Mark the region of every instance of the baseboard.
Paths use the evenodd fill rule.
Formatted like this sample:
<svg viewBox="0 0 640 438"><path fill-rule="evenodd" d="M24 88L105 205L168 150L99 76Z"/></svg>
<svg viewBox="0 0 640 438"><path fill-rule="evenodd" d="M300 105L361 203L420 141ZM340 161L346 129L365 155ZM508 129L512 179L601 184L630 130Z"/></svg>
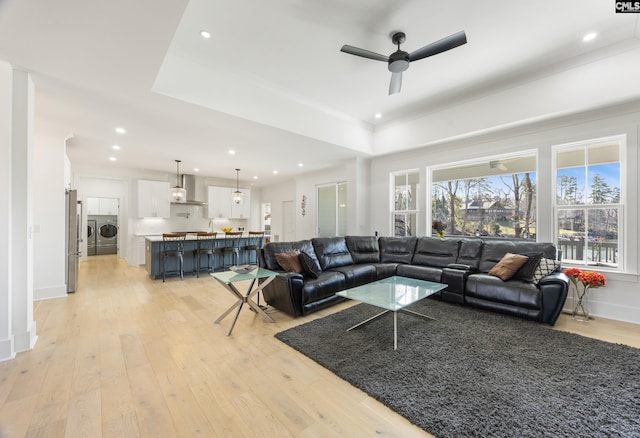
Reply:
<svg viewBox="0 0 640 438"><path fill-rule="evenodd" d="M61 285L57 286L42 288L34 289L34 301L65 297L67 296L66 285Z"/></svg>
<svg viewBox="0 0 640 438"><path fill-rule="evenodd" d="M14 347L14 339L12 335L10 338L6 339L0 340L0 362L10 360L15 358L16 354Z"/></svg>
<svg viewBox="0 0 640 438"><path fill-rule="evenodd" d="M36 342L38 338L36 332L36 321L33 321L30 327L27 331L20 333L14 335L14 347L16 352L21 352L30 350L34 347Z"/></svg>

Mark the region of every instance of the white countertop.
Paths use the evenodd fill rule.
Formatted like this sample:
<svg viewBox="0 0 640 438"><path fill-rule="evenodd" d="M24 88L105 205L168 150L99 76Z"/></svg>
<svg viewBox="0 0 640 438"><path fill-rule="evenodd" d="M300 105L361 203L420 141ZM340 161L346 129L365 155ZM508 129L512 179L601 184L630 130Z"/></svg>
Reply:
<svg viewBox="0 0 640 438"><path fill-rule="evenodd" d="M142 235L139 237L145 237L147 241L154 242L158 242L163 240L162 234L153 234L151 235ZM194 233L188 233L185 240L197 240L197 235ZM226 239L224 233L219 233L214 239ZM241 237L243 238L247 238L249 237L248 233L244 233ZM265 235L264 237L270 237Z"/></svg>

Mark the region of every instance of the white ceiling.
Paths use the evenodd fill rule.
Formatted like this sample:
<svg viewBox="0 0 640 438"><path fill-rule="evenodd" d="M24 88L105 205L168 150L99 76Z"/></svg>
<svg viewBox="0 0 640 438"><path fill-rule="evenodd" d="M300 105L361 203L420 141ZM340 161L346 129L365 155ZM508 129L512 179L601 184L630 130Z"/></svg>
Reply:
<svg viewBox="0 0 640 438"><path fill-rule="evenodd" d="M527 3L503 0L446 2L431 0L233 0L151 0L91 2L84 0L0 0L0 58L32 73L36 87L36 138L62 138L72 134L67 150L73 166L111 166L175 172L174 159L181 159L184 174L198 167L201 175L235 178L235 168L241 168L241 179L259 176L258 185L289 179L295 174L325 168L352 157L377 155L374 145L376 128L450 105L472 95L482 95L539 78L555 70L613 54L621 45L638 43L638 14L615 14L612 0L538 0ZM399 29L408 35L402 47L407 53L463 29L469 44L413 63L404 74L402 93L387 96L390 75L385 64L339 52L344 43L387 55L395 50L389 35ZM593 42L583 43L582 37L593 30L599 34ZM127 135L119 136L114 131L115 126L127 127ZM208 40L199 36L202 29L213 34ZM398 143L397 151L414 146ZM110 148L115 143L122 147L117 153Z"/></svg>

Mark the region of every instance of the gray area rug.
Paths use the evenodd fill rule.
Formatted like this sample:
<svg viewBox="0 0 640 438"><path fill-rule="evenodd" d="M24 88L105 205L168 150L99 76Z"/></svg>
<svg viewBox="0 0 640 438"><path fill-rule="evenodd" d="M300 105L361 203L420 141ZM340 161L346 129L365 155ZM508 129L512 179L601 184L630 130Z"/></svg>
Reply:
<svg viewBox="0 0 640 438"><path fill-rule="evenodd" d="M510 317L428 299L412 305L411 309L437 318L432 321L402 313L398 315L398 351L393 351L393 318L390 314L350 332L344 332L347 328L379 312L377 308L363 304L276 334L277 338L309 357L430 433L440 437L640 437L640 350L552 330L547 326Z"/></svg>

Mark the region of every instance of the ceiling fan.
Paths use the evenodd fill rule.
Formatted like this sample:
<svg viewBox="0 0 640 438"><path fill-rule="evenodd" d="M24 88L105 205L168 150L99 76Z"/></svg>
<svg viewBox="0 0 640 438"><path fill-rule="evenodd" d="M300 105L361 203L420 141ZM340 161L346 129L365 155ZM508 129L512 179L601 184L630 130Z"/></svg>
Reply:
<svg viewBox="0 0 640 438"><path fill-rule="evenodd" d="M400 44L404 43L406 39L405 33L401 32L394 32L391 36L393 44L397 45L398 50L388 56L383 55L367 50L348 45L343 45L341 49L342 52L374 60L388 62L388 68L392 73L389 89L389 95L400 92L402 81L402 73L409 68L409 63L418 60L444 52L467 43L465 31L461 31L427 45L410 53L400 50Z"/></svg>

